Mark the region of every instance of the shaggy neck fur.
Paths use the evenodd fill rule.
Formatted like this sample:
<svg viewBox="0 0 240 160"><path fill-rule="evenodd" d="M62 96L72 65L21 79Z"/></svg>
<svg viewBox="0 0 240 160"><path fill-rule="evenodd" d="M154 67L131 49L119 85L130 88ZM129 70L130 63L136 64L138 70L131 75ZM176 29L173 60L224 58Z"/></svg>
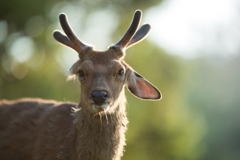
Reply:
<svg viewBox="0 0 240 160"><path fill-rule="evenodd" d="M78 160L119 160L123 153L123 147L125 144L125 135L126 127L125 127L128 122L127 118L125 116L125 101L126 103L124 92L122 92L119 103L116 108L115 112L110 113L106 113L106 115L96 114L95 115L89 112L88 110L81 107L81 104L79 104L79 109L75 110L74 114L75 120L74 119L75 128L71 134L75 136L76 148L74 157Z"/></svg>

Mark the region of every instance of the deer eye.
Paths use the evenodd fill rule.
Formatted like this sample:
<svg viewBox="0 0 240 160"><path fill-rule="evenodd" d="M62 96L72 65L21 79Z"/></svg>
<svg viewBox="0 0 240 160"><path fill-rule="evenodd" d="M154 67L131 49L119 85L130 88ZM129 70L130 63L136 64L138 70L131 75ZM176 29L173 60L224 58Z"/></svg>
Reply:
<svg viewBox="0 0 240 160"><path fill-rule="evenodd" d="M122 69L120 69L117 74L117 76L122 76L124 74L124 70Z"/></svg>
<svg viewBox="0 0 240 160"><path fill-rule="evenodd" d="M84 72L81 70L78 71L79 77L84 78L85 76Z"/></svg>

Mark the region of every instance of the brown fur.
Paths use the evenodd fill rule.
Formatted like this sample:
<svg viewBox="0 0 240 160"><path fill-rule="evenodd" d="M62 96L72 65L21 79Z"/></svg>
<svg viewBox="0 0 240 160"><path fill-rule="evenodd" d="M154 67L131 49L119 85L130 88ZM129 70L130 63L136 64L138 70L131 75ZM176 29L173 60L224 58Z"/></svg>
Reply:
<svg viewBox="0 0 240 160"><path fill-rule="evenodd" d="M15 101L8 101L4 100L0 102L0 160L24 160L28 159L37 160L99 160L106 160L119 159L122 154L123 148L125 141L124 133L126 129L125 127L128 121L125 117L125 106L119 106L113 114L105 115L109 117L102 116L100 120L100 114L89 114L87 110L80 109L78 104L72 103L61 103L54 101L49 101L38 99L23 99Z"/></svg>

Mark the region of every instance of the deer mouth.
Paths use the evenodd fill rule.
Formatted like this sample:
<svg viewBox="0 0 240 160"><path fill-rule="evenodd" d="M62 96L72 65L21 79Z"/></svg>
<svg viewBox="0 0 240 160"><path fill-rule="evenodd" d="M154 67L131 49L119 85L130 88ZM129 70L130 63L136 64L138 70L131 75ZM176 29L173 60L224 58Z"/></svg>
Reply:
<svg viewBox="0 0 240 160"><path fill-rule="evenodd" d="M109 103L93 103L92 105L92 109L96 112L106 112L109 108Z"/></svg>

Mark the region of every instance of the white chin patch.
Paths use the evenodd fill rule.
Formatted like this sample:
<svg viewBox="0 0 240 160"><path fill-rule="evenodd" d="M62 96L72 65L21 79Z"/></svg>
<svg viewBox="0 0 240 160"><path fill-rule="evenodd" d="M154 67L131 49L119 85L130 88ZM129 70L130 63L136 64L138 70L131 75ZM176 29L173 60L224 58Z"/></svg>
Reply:
<svg viewBox="0 0 240 160"><path fill-rule="evenodd" d="M92 104L92 109L96 112L103 112L101 111L106 112L109 108L109 103L104 103L100 105L96 104Z"/></svg>

